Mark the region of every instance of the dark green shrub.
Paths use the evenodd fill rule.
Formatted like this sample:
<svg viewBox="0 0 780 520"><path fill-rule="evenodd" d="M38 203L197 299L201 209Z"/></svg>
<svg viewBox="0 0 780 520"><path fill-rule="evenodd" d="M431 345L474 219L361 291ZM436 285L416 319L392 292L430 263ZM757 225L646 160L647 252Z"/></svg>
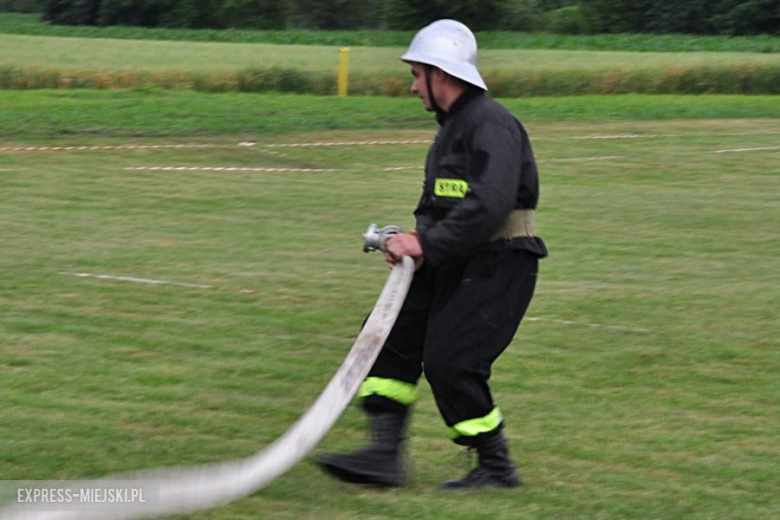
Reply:
<svg viewBox="0 0 780 520"><path fill-rule="evenodd" d="M155 26L176 28L215 29L222 29L230 26L225 19L225 12L229 1L219 0L170 0L166 3L161 3L166 0L157 0L162 8L156 15ZM252 13L248 10L246 14L247 19L252 19ZM102 0L105 1L116 1L114 0ZM137 2L140 0L131 0Z"/></svg>
<svg viewBox="0 0 780 520"><path fill-rule="evenodd" d="M546 29L551 32L563 34L582 34L586 32L587 25L580 6L570 6L554 10L545 14L546 22Z"/></svg>
<svg viewBox="0 0 780 520"><path fill-rule="evenodd" d="M709 25L713 32L732 35L771 34L780 35L780 0L752 0L748 1L726 0L718 3L717 11L708 19Z"/></svg>
<svg viewBox="0 0 780 520"><path fill-rule="evenodd" d="M780 33L780 0L580 0L582 10L589 32L600 33L650 32L661 33L681 33L704 34L709 33L746 35L763 33L774 34Z"/></svg>
<svg viewBox="0 0 780 520"><path fill-rule="evenodd" d="M167 0L102 0L97 21L98 25L127 25L134 26L155 27L159 25L159 21L162 16L172 8L172 2Z"/></svg>
<svg viewBox="0 0 780 520"><path fill-rule="evenodd" d="M654 0L647 3L642 13L642 25L633 29L638 32L669 33L687 33L704 34L709 32L708 18L717 4L711 0L674 0L662 1Z"/></svg>
<svg viewBox="0 0 780 520"><path fill-rule="evenodd" d="M373 29L382 27L383 21L383 14L387 6L385 0L296 0L293 22L296 27L336 30L349 29Z"/></svg>
<svg viewBox="0 0 780 520"><path fill-rule="evenodd" d="M477 2L470 0L435 0L431 1L417 0L387 0L385 14L385 23L388 28L402 30L417 30L438 19L447 18L454 19L466 24L474 31L504 28L502 20L511 10L510 5L512 0L484 0Z"/></svg>
<svg viewBox="0 0 780 520"><path fill-rule="evenodd" d="M523 31L530 32L544 29L545 22L543 14L538 8L532 0L522 0L518 1L510 1L506 2L504 17L498 20L498 29L516 31Z"/></svg>
<svg viewBox="0 0 780 520"><path fill-rule="evenodd" d="M644 22L643 9L648 0L641 1L633 0L581 0L580 4L587 29L591 33L618 33L637 32Z"/></svg>
<svg viewBox="0 0 780 520"><path fill-rule="evenodd" d="M282 30L287 28L289 24L290 9L287 2L275 0L208 0L216 2L215 11L220 11L220 27L272 30Z"/></svg>
<svg viewBox="0 0 780 520"><path fill-rule="evenodd" d="M0 0L0 12L31 13L42 13L44 10L44 0Z"/></svg>
<svg viewBox="0 0 780 520"><path fill-rule="evenodd" d="M44 20L57 24L70 25L94 25L97 21L100 8L100 0L46 0L43 16Z"/></svg>

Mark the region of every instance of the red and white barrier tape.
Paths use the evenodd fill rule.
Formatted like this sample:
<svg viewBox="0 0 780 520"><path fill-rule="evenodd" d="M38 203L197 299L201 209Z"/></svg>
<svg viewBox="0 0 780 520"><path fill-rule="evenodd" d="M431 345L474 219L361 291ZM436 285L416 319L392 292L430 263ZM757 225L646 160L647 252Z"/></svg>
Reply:
<svg viewBox="0 0 780 520"><path fill-rule="evenodd" d="M306 168L293 168L253 167L208 167L186 166L145 166L143 167L128 167L123 169L130 171L195 171L238 172L268 172L272 173L277 172L284 173L288 172L305 173L334 172L336 169Z"/></svg>
<svg viewBox="0 0 780 520"><path fill-rule="evenodd" d="M170 144L166 145L112 145L90 146L26 146L0 147L0 152L5 151L37 152L42 151L97 151L120 150L147 150L170 149L212 148L216 145L206 144Z"/></svg>
<svg viewBox="0 0 780 520"><path fill-rule="evenodd" d="M356 141L334 142L293 143L277 144L266 144L262 146L273 148L291 148L314 147L330 147L353 146L372 146L395 145L404 145L431 144L433 140L427 139L422 140L394 140Z"/></svg>

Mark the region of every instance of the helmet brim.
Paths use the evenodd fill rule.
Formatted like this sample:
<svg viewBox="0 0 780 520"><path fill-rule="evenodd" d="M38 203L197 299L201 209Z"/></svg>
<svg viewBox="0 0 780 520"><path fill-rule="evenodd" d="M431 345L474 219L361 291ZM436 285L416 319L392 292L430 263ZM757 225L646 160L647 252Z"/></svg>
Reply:
<svg viewBox="0 0 780 520"><path fill-rule="evenodd" d="M416 52L408 52L401 56L401 60L407 63L418 63L437 67L452 76L481 89L486 91L489 90L477 68L469 63L451 63L440 58L432 58Z"/></svg>

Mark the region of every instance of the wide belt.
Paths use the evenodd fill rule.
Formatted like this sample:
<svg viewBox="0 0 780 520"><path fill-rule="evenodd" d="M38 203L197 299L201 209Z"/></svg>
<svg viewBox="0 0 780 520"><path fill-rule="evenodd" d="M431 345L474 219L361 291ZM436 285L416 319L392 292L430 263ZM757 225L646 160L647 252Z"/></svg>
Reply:
<svg viewBox="0 0 780 520"><path fill-rule="evenodd" d="M513 238L523 237L534 238L534 219L535 211L531 209L516 209L511 212L504 223L493 235L490 241L509 240Z"/></svg>

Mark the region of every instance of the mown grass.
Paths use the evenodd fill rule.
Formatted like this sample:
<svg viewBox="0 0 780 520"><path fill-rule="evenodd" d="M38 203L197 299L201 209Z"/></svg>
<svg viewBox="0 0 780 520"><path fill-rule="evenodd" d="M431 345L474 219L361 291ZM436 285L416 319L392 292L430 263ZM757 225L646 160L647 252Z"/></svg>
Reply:
<svg viewBox="0 0 780 520"><path fill-rule="evenodd" d="M214 42L379 47L403 47L409 45L414 31L327 31L305 30L270 31L168 29L111 26L113 27L80 27L52 25L41 22L38 15L0 13L0 33L65 37ZM680 35L642 35L628 34L579 36L539 33L482 32L477 35L482 49L547 49L604 51L661 52L742 52L780 53L780 38L768 35L749 37L719 37Z"/></svg>
<svg viewBox="0 0 780 520"><path fill-rule="evenodd" d="M120 40L102 39L97 46L94 39L0 35L0 45L13 48L14 52L0 56L0 88L30 89L45 88L119 88L135 86L189 89L212 92L238 91L253 92L276 91L335 95L339 52L336 47L319 46ZM544 50L486 50L480 54L480 68L494 95L506 97L639 93L663 94L670 93L771 94L780 93L780 55L747 53L645 53ZM408 95L409 68L398 59L404 48L359 47L350 52L350 92L354 94Z"/></svg>
<svg viewBox="0 0 780 520"><path fill-rule="evenodd" d="M274 143L432 138L436 124L411 100L326 100L307 97L113 92L3 92L3 141L33 145L49 141L41 130L49 122L67 144L207 143L210 149L79 152L0 152L0 218L4 238L0 283L0 474L6 479L82 478L135 469L207 462L248 455L275 440L314 399L343 358L387 273L381 258L361 253L360 235L369 221L410 227L427 146L271 148ZM777 456L778 356L776 223L780 217L776 196L780 118L668 120L685 101L723 117L754 114L744 98L629 97L518 101L514 107L532 135L543 181L538 227L552 253L542 264L537 294L519 336L494 369L495 398L506 415L511 448L528 484L520 490L441 494L434 487L468 468L446 435L424 382L411 430L411 486L387 492L350 487L326 478L307 460L250 498L187 518L616 519L750 520L780 516ZM332 173L286 173L126 171L127 166L208 166L333 167ZM364 424L358 409L351 407L319 449L347 450L362 442ZM265 104L277 120L274 131L252 122L256 146L235 146L248 135L223 120L243 119L245 110ZM132 276L213 285L211 290L78 278L61 274L66 271ZM316 111L331 112L339 131L327 127ZM623 118L609 119L608 102L616 100ZM716 150L767 147L764 151L716 154ZM606 135L639 135L643 139L582 139ZM758 98L758 105L776 109L775 98ZM389 173L384 167L413 167Z"/></svg>
<svg viewBox="0 0 780 520"><path fill-rule="evenodd" d="M1 56L0 64L5 65L68 69L130 70L233 71L249 68L287 68L305 71L335 71L338 65L338 47L325 45L314 46L260 44L195 43L191 42L102 40L96 45L95 39L1 35L0 44L14 51ZM485 73L498 72L596 70L653 70L701 66L766 66L778 64L780 55L749 53L718 52L674 53L596 52L549 50L516 50L496 49L480 53L479 66ZM405 47L360 47L350 51L350 69L354 72L400 72L408 74L407 66L399 60Z"/></svg>
<svg viewBox="0 0 780 520"><path fill-rule="evenodd" d="M65 91L0 91L0 137L9 142L22 142L27 139L66 140L72 136L117 137L235 134L249 137L288 133L292 126L321 132L349 129L392 129L417 130L431 127L432 116L423 112L419 100L410 98L358 97L339 98L295 95L230 93L214 95L185 91L170 91L155 89L127 89L108 91L69 90ZM627 95L623 96L583 96L567 98L524 98L503 100L521 120L531 122L566 121L641 120L780 118L780 96L649 96Z"/></svg>

